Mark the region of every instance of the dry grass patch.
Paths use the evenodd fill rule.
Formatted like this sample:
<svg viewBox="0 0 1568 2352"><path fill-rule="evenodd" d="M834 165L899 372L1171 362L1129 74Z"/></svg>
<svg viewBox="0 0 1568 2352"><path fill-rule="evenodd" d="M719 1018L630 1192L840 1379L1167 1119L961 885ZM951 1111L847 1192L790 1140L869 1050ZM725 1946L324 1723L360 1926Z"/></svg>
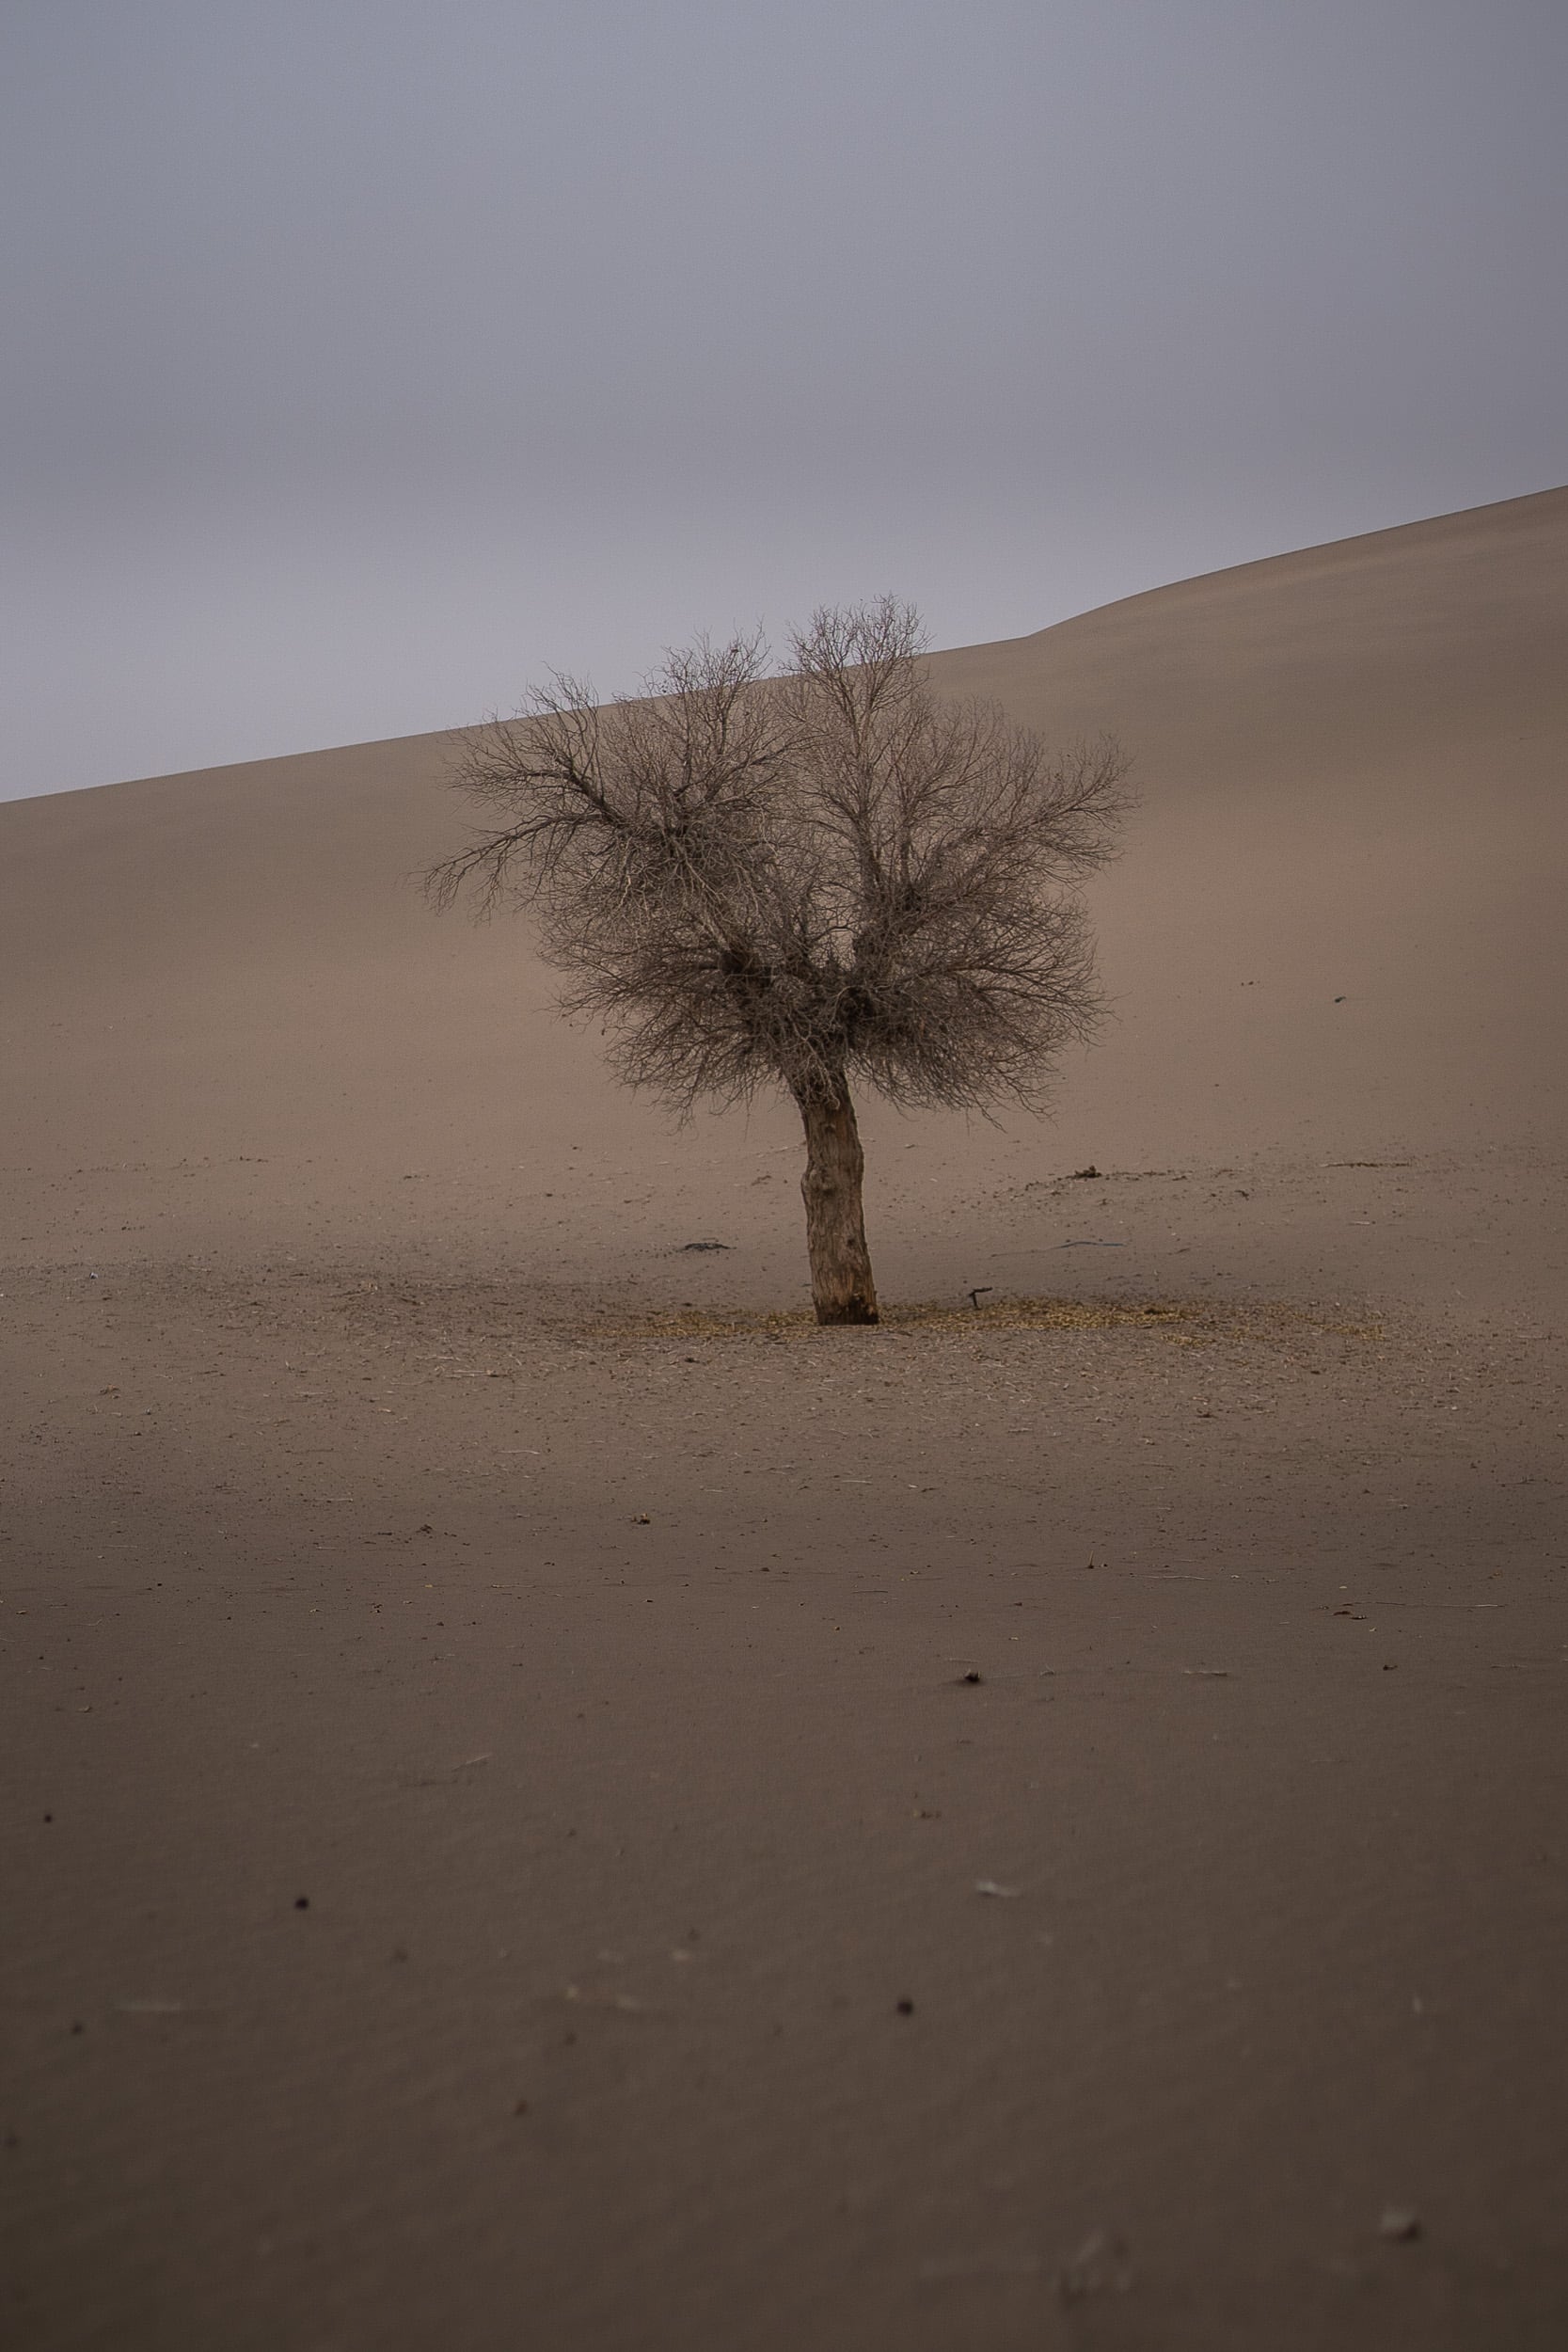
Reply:
<svg viewBox="0 0 1568 2352"><path fill-rule="evenodd" d="M1283 1305L1243 1307L1191 1300L1003 1296L974 1307L929 1301L883 1308L879 1326L841 1327L849 1329L971 1337L992 1332L1022 1330L1096 1332L1117 1329L1161 1330L1181 1344L1244 1336L1286 1339L1309 1332L1369 1341L1383 1339L1381 1325L1345 1321L1310 1309ZM773 1311L687 1308L594 1320L584 1327L586 1336L620 1339L727 1339L764 1336L790 1342L827 1337L810 1311Z"/></svg>

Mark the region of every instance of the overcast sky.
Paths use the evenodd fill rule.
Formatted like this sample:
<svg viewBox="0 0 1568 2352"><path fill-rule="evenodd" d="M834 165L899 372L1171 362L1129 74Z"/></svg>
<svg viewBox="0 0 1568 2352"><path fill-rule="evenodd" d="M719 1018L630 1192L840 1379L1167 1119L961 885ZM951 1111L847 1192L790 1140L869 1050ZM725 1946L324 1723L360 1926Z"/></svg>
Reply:
<svg viewBox="0 0 1568 2352"><path fill-rule="evenodd" d="M1562 0L0 0L0 797L441 726L507 708L552 665L626 690L668 644L889 589L915 599L944 645L1022 633L1122 595L1240 560L1555 485L1568 479L1568 20Z"/></svg>

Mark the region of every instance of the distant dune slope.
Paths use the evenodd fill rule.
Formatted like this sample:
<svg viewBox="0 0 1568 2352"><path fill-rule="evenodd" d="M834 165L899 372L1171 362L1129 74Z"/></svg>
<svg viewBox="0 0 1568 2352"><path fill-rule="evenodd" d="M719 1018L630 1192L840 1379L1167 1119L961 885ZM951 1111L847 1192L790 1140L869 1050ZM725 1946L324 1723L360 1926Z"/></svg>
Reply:
<svg viewBox="0 0 1568 2352"><path fill-rule="evenodd" d="M1568 489L1243 566L1132 598L1028 638L937 656L943 687L992 696L1052 738L1112 729L1134 755L1143 801L1121 861L1093 890L1105 975L1118 1015L1099 1049L1069 1066L1053 1121L1007 1120L1004 1135L942 1120L909 1127L942 1181L985 1182L988 1169L1300 1157L1561 1147L1568 962L1562 908L1568 832ZM436 1255L485 1248L561 1184L658 1226L660 1184L727 1183L791 1140L783 1114L699 1125L684 1136L604 1080L594 1040L563 1027L520 927L433 916L412 878L464 833L466 813L442 782L451 740L437 735L0 805L0 1081L4 1087L7 1255L374 1246L397 1234Z"/></svg>

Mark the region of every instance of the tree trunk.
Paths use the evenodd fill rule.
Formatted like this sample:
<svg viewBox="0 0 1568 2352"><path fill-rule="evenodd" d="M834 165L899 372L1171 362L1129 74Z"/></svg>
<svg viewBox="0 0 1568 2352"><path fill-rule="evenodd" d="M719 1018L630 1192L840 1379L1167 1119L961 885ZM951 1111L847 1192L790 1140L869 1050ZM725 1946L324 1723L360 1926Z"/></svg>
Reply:
<svg viewBox="0 0 1568 2352"><path fill-rule="evenodd" d="M804 1201L814 1303L819 1325L870 1325L879 1322L878 1305L864 1231L862 1199L863 1158L847 1083L841 1077L832 1096L798 1096L805 1131L807 1160L800 1185Z"/></svg>

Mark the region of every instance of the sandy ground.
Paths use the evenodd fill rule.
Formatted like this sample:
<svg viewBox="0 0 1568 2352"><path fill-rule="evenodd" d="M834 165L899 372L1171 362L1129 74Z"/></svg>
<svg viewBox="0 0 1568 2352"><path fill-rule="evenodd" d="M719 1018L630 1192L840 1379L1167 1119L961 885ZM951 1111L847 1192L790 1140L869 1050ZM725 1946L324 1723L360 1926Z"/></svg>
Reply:
<svg viewBox="0 0 1568 2352"><path fill-rule="evenodd" d="M1568 831L1568 494L1559 492L1162 590L1036 638L940 658L945 678L1062 731L1113 725L1138 755L1145 807L1094 902L1118 1019L1044 1123L868 1120L870 1234L891 1320L874 1332L807 1327L794 1138L777 1113L678 1130L610 1089L515 931L430 917L406 879L453 837L439 740L376 746L0 808L4 1087L0 1670L4 1675L4 2335L20 2347L640 2347L1558 2346L1568 2328L1565 1346L1562 867Z"/></svg>

